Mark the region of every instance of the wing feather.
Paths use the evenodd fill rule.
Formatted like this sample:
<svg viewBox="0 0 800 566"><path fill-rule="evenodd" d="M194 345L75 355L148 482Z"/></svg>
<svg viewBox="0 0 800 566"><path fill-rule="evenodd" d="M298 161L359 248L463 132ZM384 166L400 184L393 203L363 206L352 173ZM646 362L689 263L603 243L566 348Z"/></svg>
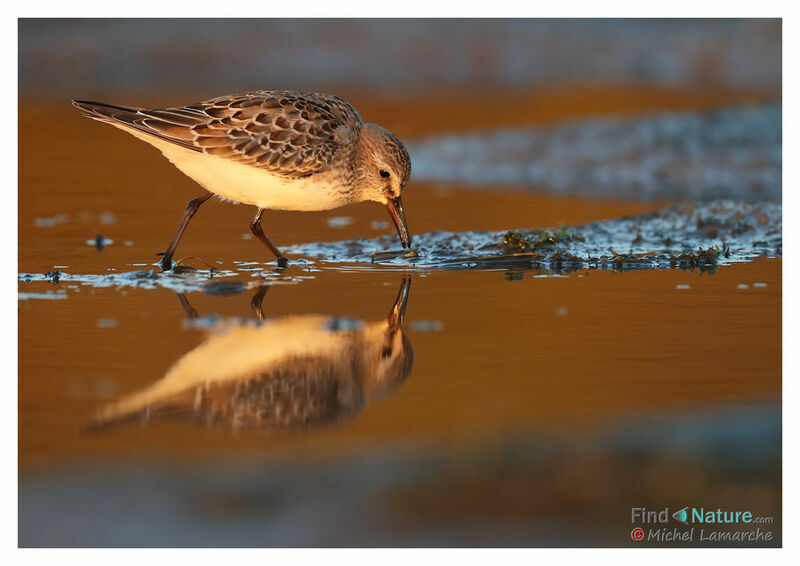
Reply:
<svg viewBox="0 0 800 566"><path fill-rule="evenodd" d="M327 170L338 151L344 146L355 144L363 122L357 111L347 102L335 96L321 93L282 91L259 91L245 94L225 96L186 106L160 109L142 109L82 101L72 101L86 116L109 122L118 122L188 149L218 156L289 178L301 178Z"/></svg>

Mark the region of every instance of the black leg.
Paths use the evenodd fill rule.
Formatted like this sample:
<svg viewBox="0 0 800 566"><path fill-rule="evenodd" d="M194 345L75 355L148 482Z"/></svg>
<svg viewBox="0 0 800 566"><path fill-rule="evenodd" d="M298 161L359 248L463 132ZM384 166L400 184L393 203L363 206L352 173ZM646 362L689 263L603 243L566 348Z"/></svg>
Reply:
<svg viewBox="0 0 800 566"><path fill-rule="evenodd" d="M258 211L250 224L250 228L252 232L263 244L267 246L277 259L277 262L280 267L284 267L288 264L288 260L274 244L264 233L261 224L261 220L264 210L259 207Z"/></svg>
<svg viewBox="0 0 800 566"><path fill-rule="evenodd" d="M162 254L161 266L164 271L170 270L172 266L172 258L176 248L189 222L201 205L213 195L209 192L204 195L189 201L186 207L184 214L172 239L168 246L167 250Z"/></svg>

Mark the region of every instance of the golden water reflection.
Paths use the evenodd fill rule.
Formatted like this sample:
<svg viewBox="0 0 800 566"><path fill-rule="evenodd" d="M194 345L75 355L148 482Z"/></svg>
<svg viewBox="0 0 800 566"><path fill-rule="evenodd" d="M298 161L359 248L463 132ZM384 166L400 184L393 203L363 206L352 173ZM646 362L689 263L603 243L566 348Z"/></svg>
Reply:
<svg viewBox="0 0 800 566"><path fill-rule="evenodd" d="M371 403L389 395L408 379L413 363L413 349L402 327L409 296L410 279L404 278L388 316L376 321L364 322L336 316L305 315L264 318L262 303L269 287L261 287L250 301L257 318L213 320L205 326L208 334L202 343L181 357L159 381L144 389L125 396L103 407L89 426L94 430L133 420L145 422L174 418L230 429L302 429L328 425L351 419ZM178 295L190 321L201 320L184 295Z"/></svg>

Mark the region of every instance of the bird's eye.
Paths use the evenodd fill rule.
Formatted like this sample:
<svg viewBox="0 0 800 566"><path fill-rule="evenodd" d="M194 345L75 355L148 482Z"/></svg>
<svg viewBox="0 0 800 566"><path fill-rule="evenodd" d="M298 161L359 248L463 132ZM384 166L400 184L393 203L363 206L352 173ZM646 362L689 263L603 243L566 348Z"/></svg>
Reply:
<svg viewBox="0 0 800 566"><path fill-rule="evenodd" d="M382 178L388 178L390 177L390 173L388 171L384 170L380 170L379 173Z"/></svg>

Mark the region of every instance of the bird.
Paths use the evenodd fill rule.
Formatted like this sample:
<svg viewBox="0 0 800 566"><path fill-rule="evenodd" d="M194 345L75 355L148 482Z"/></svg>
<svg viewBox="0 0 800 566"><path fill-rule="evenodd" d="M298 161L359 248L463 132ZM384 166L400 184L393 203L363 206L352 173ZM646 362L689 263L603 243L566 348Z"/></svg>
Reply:
<svg viewBox="0 0 800 566"><path fill-rule="evenodd" d="M288 259L264 232L261 223L264 210L320 211L366 201L376 201L387 207L404 249L411 248L411 242L401 196L411 172L411 159L400 139L381 125L364 122L357 110L348 102L332 94L281 90L263 90L223 96L183 106L160 108L139 108L76 99L71 101L86 117L115 126L156 147L173 165L200 185L207 192L189 201L172 239L161 256L160 266L165 272L172 268L172 259L179 242L190 221L202 204L214 195L225 201L255 206L257 211L250 224L251 231L272 253L281 267L288 265Z"/></svg>
<svg viewBox="0 0 800 566"><path fill-rule="evenodd" d="M161 379L139 391L128 394L102 407L85 427L87 431L100 430L133 421L150 422L167 419L188 421L219 429L240 430L304 430L326 426L352 419L369 404L388 396L408 379L413 365L413 348L403 329L403 322L409 297L410 279L403 278L397 297L386 317L375 321L358 321L341 317L318 314L281 316L263 321L261 302L269 286L260 287L251 302L259 320L213 318L203 342L177 360ZM178 295L189 319L197 319L197 314L184 296Z"/></svg>

